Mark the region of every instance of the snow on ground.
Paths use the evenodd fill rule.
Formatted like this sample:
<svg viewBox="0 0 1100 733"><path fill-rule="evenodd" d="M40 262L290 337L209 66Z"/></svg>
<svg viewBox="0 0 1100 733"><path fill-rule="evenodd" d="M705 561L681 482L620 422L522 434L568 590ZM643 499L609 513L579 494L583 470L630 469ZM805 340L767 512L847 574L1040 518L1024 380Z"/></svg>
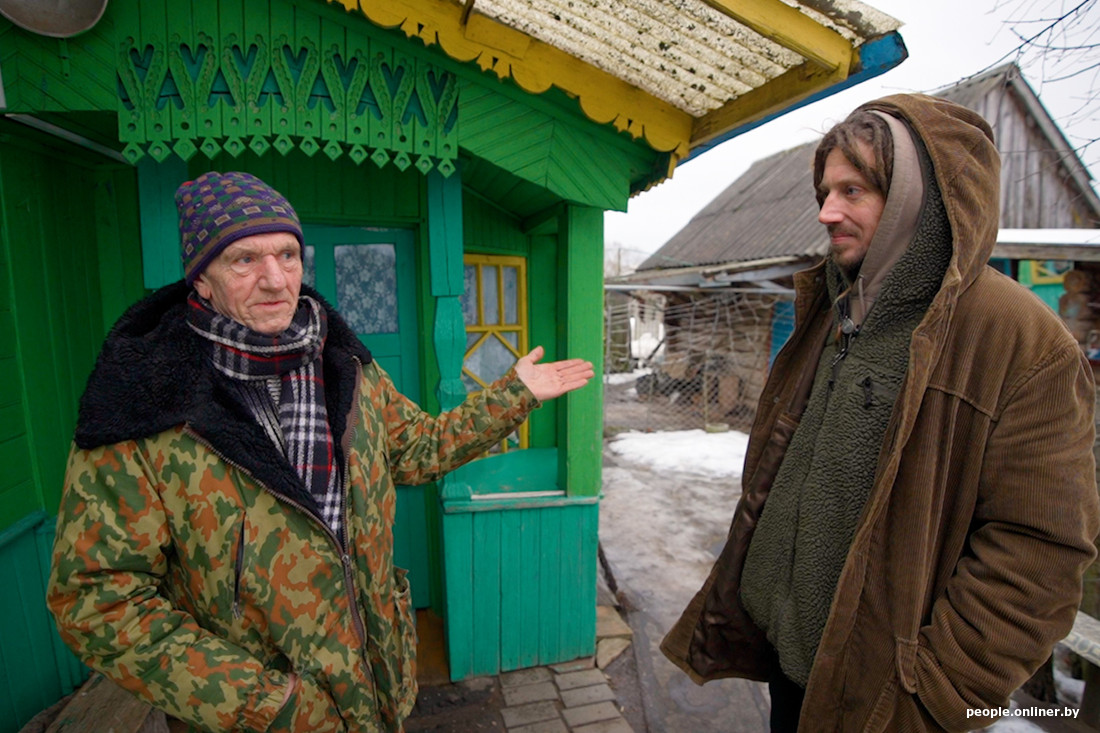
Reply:
<svg viewBox="0 0 1100 733"><path fill-rule="evenodd" d="M706 433L700 430L653 433L624 432L607 442L611 465L605 464L599 538L620 583L644 601L644 608L668 627L702 584L725 537L740 490L740 475L747 436L738 432Z"/></svg>
<svg viewBox="0 0 1100 733"><path fill-rule="evenodd" d="M618 582L666 632L704 581L725 540L739 494L747 437L739 432L709 433L695 430L650 433L622 432L606 442L610 460L605 462L599 535L602 545ZM1033 733L1043 730L1026 719L1007 717L984 730L996 733Z"/></svg>
<svg viewBox="0 0 1100 733"><path fill-rule="evenodd" d="M641 376L652 373L652 368L640 368L629 372L611 373L604 375L604 383L612 385L619 385L634 382Z"/></svg>
<svg viewBox="0 0 1100 733"><path fill-rule="evenodd" d="M646 433L632 431L618 434L609 446L611 451L627 462L644 466L653 470L697 474L717 479L739 479L744 461L748 438L746 434L736 431L710 433L696 429L681 431Z"/></svg>

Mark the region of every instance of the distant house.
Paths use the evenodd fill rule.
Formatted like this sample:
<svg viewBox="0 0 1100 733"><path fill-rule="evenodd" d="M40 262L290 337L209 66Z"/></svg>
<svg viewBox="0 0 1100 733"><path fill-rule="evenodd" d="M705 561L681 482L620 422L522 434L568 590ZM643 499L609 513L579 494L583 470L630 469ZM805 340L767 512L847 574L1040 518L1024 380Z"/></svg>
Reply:
<svg viewBox="0 0 1100 733"><path fill-rule="evenodd" d="M774 154L759 161L706 206L686 226L643 263L634 274L608 280L608 288L662 293L667 298L665 374L672 380L707 374L712 384L725 386L705 396L738 427L748 427L772 357L792 330L791 275L818 262L828 253L828 240L817 218L818 208L810 179L814 142ZM1014 63L1009 64L934 93L980 112L991 124L1002 159L1001 228L1014 230L1089 228L1100 227L1100 199L1090 185L1091 176ZM1027 285L1057 310L1062 278L1073 263L1015 259L1018 249L995 251L994 264ZM1043 248L1027 248L1030 257L1042 256Z"/></svg>

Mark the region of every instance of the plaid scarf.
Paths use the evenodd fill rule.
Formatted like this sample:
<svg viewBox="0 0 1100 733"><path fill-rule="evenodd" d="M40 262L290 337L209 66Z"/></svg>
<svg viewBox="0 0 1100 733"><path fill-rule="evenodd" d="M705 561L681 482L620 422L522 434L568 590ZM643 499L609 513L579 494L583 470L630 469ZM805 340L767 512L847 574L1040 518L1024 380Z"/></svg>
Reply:
<svg viewBox="0 0 1100 733"><path fill-rule="evenodd" d="M339 488L339 468L335 462L333 437L327 416L322 367L322 353L327 331L326 314L317 301L303 295L290 326L280 334L272 336L259 333L236 321L213 310L209 302L192 292L188 300L188 325L212 344L212 363L215 369L232 378L240 396L259 424L295 469L318 504L323 521L339 536L341 532L341 498Z"/></svg>

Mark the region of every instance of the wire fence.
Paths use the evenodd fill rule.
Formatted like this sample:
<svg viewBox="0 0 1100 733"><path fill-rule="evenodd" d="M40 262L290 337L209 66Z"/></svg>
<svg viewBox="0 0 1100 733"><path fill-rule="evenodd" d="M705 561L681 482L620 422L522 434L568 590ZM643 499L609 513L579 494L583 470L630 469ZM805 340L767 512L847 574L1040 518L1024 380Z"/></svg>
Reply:
<svg viewBox="0 0 1100 733"><path fill-rule="evenodd" d="M756 406L772 359L793 328L792 295L724 291L720 293L608 293L605 303L605 401L604 426L606 435L627 430L733 429L747 431L755 418Z"/></svg>

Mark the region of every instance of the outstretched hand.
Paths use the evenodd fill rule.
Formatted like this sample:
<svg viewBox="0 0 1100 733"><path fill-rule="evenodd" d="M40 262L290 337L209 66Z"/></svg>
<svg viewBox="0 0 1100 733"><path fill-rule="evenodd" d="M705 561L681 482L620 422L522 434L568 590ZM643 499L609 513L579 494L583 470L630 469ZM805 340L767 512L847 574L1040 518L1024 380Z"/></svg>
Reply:
<svg viewBox="0 0 1100 733"><path fill-rule="evenodd" d="M515 370L520 379L540 401L549 400L584 386L594 375L593 365L584 359L572 359L540 364L536 363L544 354L543 347L537 346L515 363Z"/></svg>

